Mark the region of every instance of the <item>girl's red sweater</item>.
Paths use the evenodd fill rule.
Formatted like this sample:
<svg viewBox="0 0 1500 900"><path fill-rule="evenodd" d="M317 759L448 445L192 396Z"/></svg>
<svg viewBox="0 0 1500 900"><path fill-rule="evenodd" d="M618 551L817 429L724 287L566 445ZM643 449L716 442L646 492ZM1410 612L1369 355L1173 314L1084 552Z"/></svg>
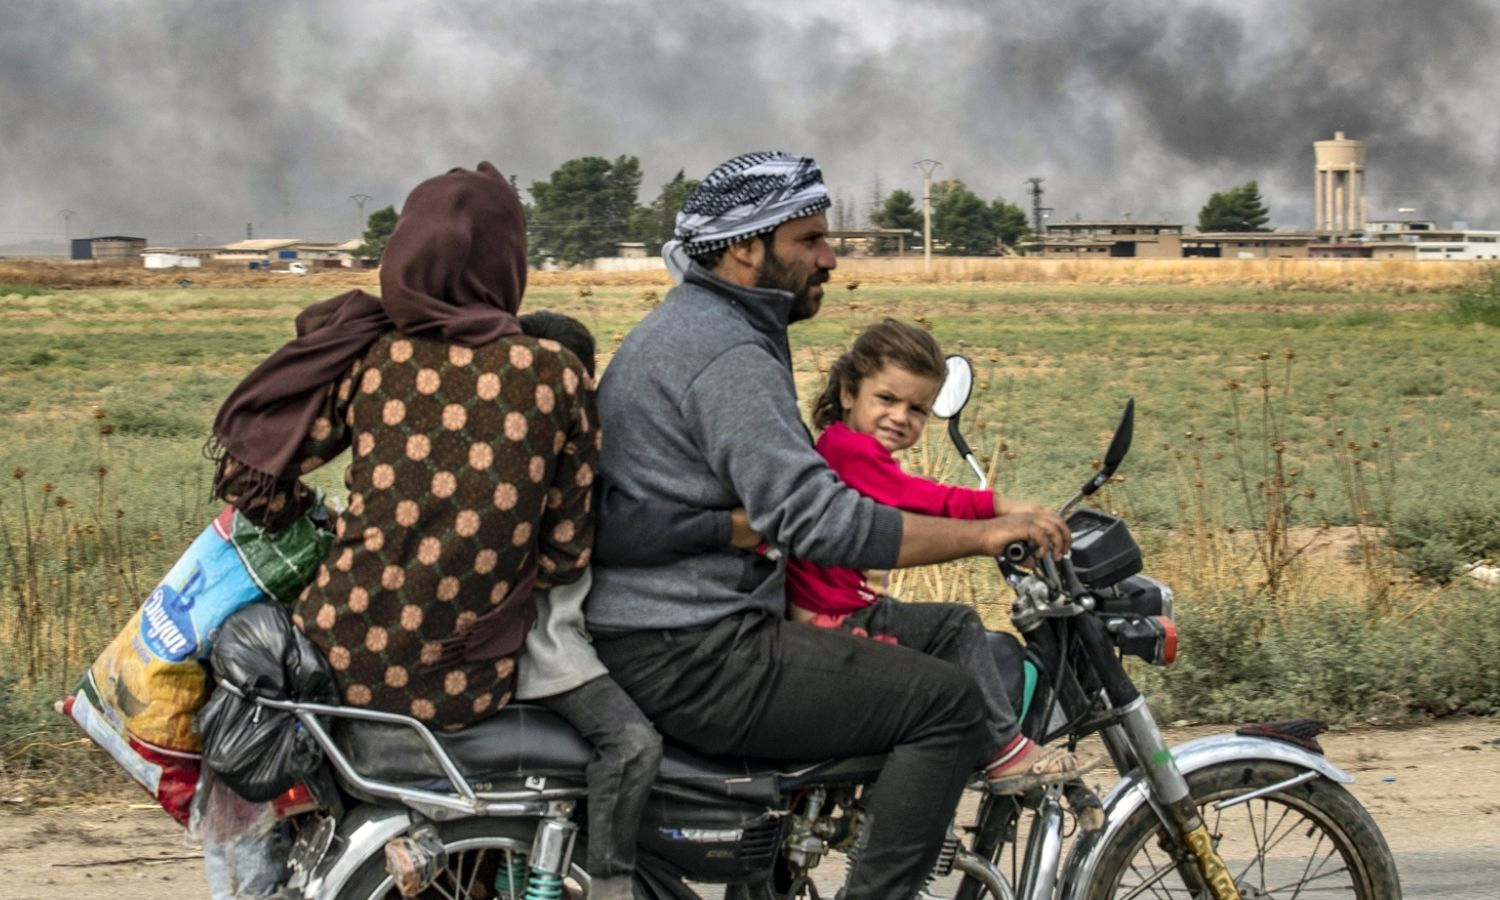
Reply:
<svg viewBox="0 0 1500 900"><path fill-rule="evenodd" d="M873 436L854 432L842 423L833 423L817 439L816 449L846 484L867 497L908 512L957 519L986 519L996 517L992 492L938 483L903 471L895 458ZM793 558L788 563L786 589L789 603L814 613L838 617L872 604L879 598L862 573L856 569L821 566L807 560Z"/></svg>

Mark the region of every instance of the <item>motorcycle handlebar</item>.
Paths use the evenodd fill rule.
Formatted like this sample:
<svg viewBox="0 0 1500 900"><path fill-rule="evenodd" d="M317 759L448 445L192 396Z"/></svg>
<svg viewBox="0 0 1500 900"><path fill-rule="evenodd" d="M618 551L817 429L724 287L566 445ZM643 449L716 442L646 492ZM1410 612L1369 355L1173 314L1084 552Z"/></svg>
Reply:
<svg viewBox="0 0 1500 900"><path fill-rule="evenodd" d="M1020 565L1026 560L1035 556L1038 547L1032 542L1023 540L1010 543L1005 547L1002 555L1004 559L1013 564Z"/></svg>

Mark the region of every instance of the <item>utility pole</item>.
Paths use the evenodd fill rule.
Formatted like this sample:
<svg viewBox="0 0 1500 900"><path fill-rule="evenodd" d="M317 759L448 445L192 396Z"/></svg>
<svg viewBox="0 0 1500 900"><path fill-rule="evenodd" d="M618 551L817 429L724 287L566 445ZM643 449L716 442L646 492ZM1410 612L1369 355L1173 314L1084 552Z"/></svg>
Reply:
<svg viewBox="0 0 1500 900"><path fill-rule="evenodd" d="M1043 189L1041 186L1044 179L1040 177L1027 178L1032 198L1033 212L1033 229L1036 240L1040 243L1045 243L1045 222L1046 213L1050 212L1051 208L1042 206Z"/></svg>
<svg viewBox="0 0 1500 900"><path fill-rule="evenodd" d="M914 163L914 167L920 168L924 175L923 205L924 221L924 271L930 272L932 263L932 198L931 193L932 173L942 163L929 159L925 159Z"/></svg>
<svg viewBox="0 0 1500 900"><path fill-rule="evenodd" d="M349 196L349 199L355 203L357 207L358 225L356 233L356 237L362 236L366 228L365 212L365 204L373 198L369 195L362 193L357 193Z"/></svg>

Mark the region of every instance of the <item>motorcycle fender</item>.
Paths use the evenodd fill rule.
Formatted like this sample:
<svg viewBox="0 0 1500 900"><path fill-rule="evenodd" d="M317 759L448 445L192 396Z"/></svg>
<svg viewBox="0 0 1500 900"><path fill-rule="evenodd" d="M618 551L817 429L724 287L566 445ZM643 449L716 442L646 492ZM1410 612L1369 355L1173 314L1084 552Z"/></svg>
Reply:
<svg viewBox="0 0 1500 900"><path fill-rule="evenodd" d="M1315 772L1333 781L1344 784L1353 783L1353 777L1331 763L1324 757L1290 744L1266 738L1226 734L1200 738L1172 748L1172 756L1183 776L1213 765L1242 760L1264 760L1284 763ZM1129 773L1116 783L1102 800L1107 819L1106 825L1098 831L1082 835L1073 844L1064 867L1064 879L1058 895L1065 900L1081 900L1092 881L1102 853L1118 839L1120 830L1131 814L1147 803L1149 788L1143 772L1138 769Z"/></svg>
<svg viewBox="0 0 1500 900"><path fill-rule="evenodd" d="M412 819L408 809L370 804L357 805L339 822L332 846L315 868L303 890L305 900L336 897L361 864L372 856L384 853L385 844L411 827Z"/></svg>

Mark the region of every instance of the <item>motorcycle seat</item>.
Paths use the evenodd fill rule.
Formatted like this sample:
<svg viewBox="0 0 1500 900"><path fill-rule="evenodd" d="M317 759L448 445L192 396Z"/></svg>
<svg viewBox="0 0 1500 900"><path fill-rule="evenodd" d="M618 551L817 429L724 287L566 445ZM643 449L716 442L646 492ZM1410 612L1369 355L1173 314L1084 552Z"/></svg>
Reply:
<svg viewBox="0 0 1500 900"><path fill-rule="evenodd" d="M480 791L524 784L528 778L541 777L553 783L583 786L592 748L566 721L543 706L515 702L487 719L458 731L432 732L470 784ZM781 789L816 780L863 780L878 774L883 757L799 762L708 757L668 742L665 747L658 782L720 796L772 803ZM379 782L447 790L448 780L420 737L407 727L335 717L331 729L332 737L358 773ZM1025 649L1012 635L990 631L987 642L1016 709L1023 708Z"/></svg>
<svg viewBox="0 0 1500 900"><path fill-rule="evenodd" d="M538 704L514 703L493 716L459 731L432 732L470 784L480 791L523 784L529 778L542 777L553 783L583 785L593 747L559 716ZM437 790L447 789L448 782L439 764L415 731L399 726L337 717L332 723L331 736L357 772L372 780ZM781 762L707 757L668 743L664 749L658 782L725 797L767 802L775 800L782 771L797 768Z"/></svg>

